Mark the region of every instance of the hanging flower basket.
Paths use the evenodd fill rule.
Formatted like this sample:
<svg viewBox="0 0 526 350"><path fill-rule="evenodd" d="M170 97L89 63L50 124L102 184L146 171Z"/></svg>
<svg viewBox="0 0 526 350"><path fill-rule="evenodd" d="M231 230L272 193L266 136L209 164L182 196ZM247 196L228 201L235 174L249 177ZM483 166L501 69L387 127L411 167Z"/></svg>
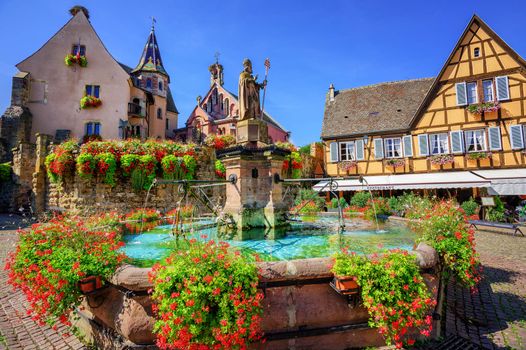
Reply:
<svg viewBox="0 0 526 350"><path fill-rule="evenodd" d="M93 96L87 95L86 94L80 101L80 105L81 109L94 108L95 108L99 107L102 103L101 99L98 98Z"/></svg>
<svg viewBox="0 0 526 350"><path fill-rule="evenodd" d="M492 155L492 153L487 151L483 151L479 152L467 153L467 159L472 161L486 159L490 158Z"/></svg>
<svg viewBox="0 0 526 350"><path fill-rule="evenodd" d="M469 105L467 108L468 112L472 113L473 114L481 114L484 112L491 112L496 111L501 108L499 102L491 101L492 102L487 102Z"/></svg>
<svg viewBox="0 0 526 350"><path fill-rule="evenodd" d="M339 169L343 171L347 171L356 168L357 164L357 162L355 161L343 161L338 164Z"/></svg>
<svg viewBox="0 0 526 350"><path fill-rule="evenodd" d="M102 288L103 284L102 285L102 280L100 276L90 276L85 278L84 278L79 281L79 288L82 294L87 294L93 292L98 289Z"/></svg>
<svg viewBox="0 0 526 350"><path fill-rule="evenodd" d="M69 54L65 57L64 61L67 66L72 66L73 64L77 64L81 67L87 67L87 63L88 64L86 56L82 56L78 54L76 55Z"/></svg>
<svg viewBox="0 0 526 350"><path fill-rule="evenodd" d="M226 168L225 166L221 160L216 160L215 165L215 173L219 178L224 179L226 178Z"/></svg>
<svg viewBox="0 0 526 350"><path fill-rule="evenodd" d="M403 159L389 159L386 161L386 165L394 168L403 167L405 166L405 160Z"/></svg>
<svg viewBox="0 0 526 350"><path fill-rule="evenodd" d="M436 166L440 166L454 163L454 156L449 154L442 154L438 155L430 156L429 159L431 164Z"/></svg>

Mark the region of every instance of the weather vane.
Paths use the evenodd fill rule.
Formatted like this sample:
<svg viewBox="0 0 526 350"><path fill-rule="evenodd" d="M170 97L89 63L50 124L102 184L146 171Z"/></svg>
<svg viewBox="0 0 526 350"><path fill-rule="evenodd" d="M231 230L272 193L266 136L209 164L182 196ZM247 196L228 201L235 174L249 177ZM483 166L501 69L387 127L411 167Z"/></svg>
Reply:
<svg viewBox="0 0 526 350"><path fill-rule="evenodd" d="M155 25L156 21L155 17L153 16L151 16L152 24L152 28L151 26L152 30L154 30Z"/></svg>
<svg viewBox="0 0 526 350"><path fill-rule="evenodd" d="M216 51L214 55L216 62L217 65L219 62L220 52L218 51Z"/></svg>

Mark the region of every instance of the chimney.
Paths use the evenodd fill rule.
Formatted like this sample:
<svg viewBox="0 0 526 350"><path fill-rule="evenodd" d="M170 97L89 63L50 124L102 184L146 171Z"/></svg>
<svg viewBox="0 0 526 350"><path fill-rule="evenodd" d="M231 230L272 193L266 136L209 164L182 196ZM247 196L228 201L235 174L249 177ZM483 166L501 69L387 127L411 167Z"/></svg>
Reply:
<svg viewBox="0 0 526 350"><path fill-rule="evenodd" d="M334 101L335 95L335 91L333 83L331 83L329 89L329 101L332 102Z"/></svg>

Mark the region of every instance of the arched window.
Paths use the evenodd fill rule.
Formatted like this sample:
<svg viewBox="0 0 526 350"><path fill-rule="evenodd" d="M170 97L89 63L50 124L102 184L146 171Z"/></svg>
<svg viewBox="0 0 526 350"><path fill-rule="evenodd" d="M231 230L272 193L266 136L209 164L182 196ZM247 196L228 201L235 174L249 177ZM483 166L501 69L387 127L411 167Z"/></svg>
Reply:
<svg viewBox="0 0 526 350"><path fill-rule="evenodd" d="M152 80L151 78L147 78L146 83L146 87L147 89L151 89L152 87Z"/></svg>
<svg viewBox="0 0 526 350"><path fill-rule="evenodd" d="M163 109L159 108L157 110L157 117L158 119L162 119L162 110Z"/></svg>
<svg viewBox="0 0 526 350"><path fill-rule="evenodd" d="M164 82L160 81L158 83L158 89L159 91L163 91L163 83Z"/></svg>
<svg viewBox="0 0 526 350"><path fill-rule="evenodd" d="M229 99L227 97L224 101L224 108L225 114L228 118L230 109L229 103Z"/></svg>
<svg viewBox="0 0 526 350"><path fill-rule="evenodd" d="M217 89L214 89L212 95L212 104L215 105L217 104Z"/></svg>

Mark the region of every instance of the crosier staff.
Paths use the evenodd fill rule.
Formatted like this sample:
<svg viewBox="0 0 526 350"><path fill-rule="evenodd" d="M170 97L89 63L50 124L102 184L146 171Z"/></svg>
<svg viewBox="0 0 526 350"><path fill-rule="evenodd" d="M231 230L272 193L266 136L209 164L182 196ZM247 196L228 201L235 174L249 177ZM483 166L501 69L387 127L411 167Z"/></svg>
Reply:
<svg viewBox="0 0 526 350"><path fill-rule="evenodd" d="M266 58L264 62L265 67L265 71L264 88L262 102L261 115L261 119L263 119L264 113L264 106L266 93L267 81L268 74L270 67L270 62L269 58Z"/></svg>

